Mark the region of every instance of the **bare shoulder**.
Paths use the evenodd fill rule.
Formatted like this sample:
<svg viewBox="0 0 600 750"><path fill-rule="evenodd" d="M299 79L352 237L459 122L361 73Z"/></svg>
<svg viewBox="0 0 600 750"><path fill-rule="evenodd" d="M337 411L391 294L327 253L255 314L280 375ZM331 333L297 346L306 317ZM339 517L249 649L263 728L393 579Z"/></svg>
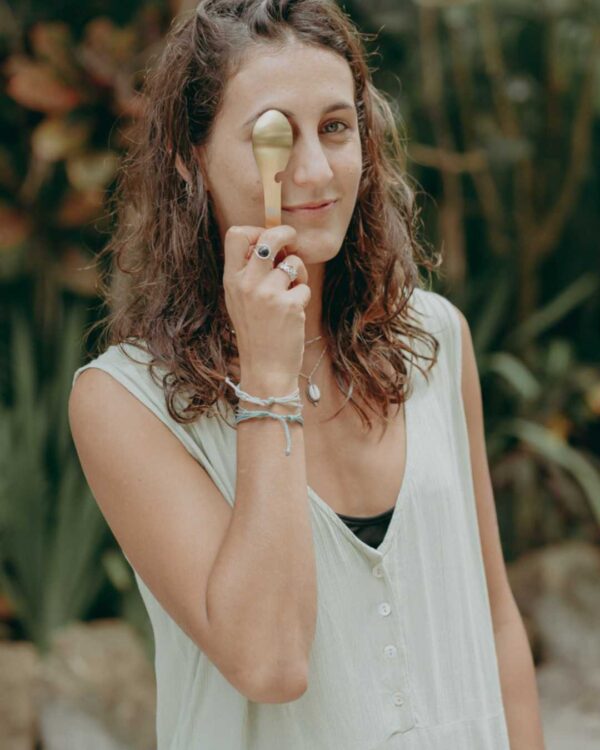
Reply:
<svg viewBox="0 0 600 750"><path fill-rule="evenodd" d="M236 665L232 663L231 650L210 628L206 603L209 576L226 533L232 514L232 509L206 471L162 421L121 383L103 370L92 367L80 373L73 386L69 402L69 423L82 468L96 501L120 546L135 569L161 605L237 689L251 695L254 687L240 684Z"/></svg>

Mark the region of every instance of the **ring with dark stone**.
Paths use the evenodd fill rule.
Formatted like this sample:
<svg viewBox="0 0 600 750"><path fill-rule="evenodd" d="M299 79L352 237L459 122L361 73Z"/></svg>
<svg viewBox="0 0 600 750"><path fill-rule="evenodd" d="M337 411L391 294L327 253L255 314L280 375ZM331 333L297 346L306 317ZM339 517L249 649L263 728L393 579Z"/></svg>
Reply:
<svg viewBox="0 0 600 750"><path fill-rule="evenodd" d="M269 259L273 257L273 252L270 246L266 244L259 244L255 249L255 254L261 259Z"/></svg>

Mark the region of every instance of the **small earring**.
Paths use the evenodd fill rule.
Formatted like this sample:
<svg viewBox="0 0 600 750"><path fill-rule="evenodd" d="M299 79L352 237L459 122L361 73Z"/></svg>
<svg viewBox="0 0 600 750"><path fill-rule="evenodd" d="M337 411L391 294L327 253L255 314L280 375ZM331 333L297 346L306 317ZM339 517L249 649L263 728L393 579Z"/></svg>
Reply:
<svg viewBox="0 0 600 750"><path fill-rule="evenodd" d="M194 192L194 188L191 180L186 180L186 190L188 198L189 199L193 198Z"/></svg>

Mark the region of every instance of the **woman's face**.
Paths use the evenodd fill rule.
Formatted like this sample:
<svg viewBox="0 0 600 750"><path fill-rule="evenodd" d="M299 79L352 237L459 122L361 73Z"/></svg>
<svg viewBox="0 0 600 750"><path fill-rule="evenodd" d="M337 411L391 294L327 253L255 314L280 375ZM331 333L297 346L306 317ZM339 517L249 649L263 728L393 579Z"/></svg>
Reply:
<svg viewBox="0 0 600 750"><path fill-rule="evenodd" d="M293 147L287 167L277 177L282 186L282 223L293 226L298 232L298 246L294 250L306 264L322 263L335 256L341 247L355 206L362 169L361 147L354 98L354 83L349 65L343 58L328 50L291 42L283 50L262 45L253 48L238 73L228 81L222 105L209 140L200 150L210 196L222 237L231 225L265 226L263 187L252 147L252 129L259 116L268 109L279 109L287 116L293 131ZM326 200L334 200L335 204L324 211L293 211L284 209Z"/></svg>

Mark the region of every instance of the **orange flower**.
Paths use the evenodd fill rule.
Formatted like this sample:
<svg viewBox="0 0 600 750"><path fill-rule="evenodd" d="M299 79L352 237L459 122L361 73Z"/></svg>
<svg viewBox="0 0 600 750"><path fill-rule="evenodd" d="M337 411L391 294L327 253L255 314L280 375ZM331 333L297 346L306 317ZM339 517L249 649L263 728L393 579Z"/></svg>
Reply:
<svg viewBox="0 0 600 750"><path fill-rule="evenodd" d="M46 64L35 62L21 56L12 56L6 65L6 72L9 77L6 88L8 95L24 107L36 111L52 114L62 114L70 111L80 104L83 98L78 91L60 82L51 68Z"/></svg>
<svg viewBox="0 0 600 750"><path fill-rule="evenodd" d="M93 220L99 216L103 208L105 198L104 191L100 190L87 190L82 192L76 191L68 191L57 214L57 223L63 227L72 227L81 226Z"/></svg>
<svg viewBox="0 0 600 750"><path fill-rule="evenodd" d="M26 240L30 233L30 226L25 216L17 210L5 204L0 204L0 250L8 249L19 246Z"/></svg>
<svg viewBox="0 0 600 750"><path fill-rule="evenodd" d="M546 420L546 426L556 435L564 440L568 440L573 424L565 415L559 413L555 413Z"/></svg>

